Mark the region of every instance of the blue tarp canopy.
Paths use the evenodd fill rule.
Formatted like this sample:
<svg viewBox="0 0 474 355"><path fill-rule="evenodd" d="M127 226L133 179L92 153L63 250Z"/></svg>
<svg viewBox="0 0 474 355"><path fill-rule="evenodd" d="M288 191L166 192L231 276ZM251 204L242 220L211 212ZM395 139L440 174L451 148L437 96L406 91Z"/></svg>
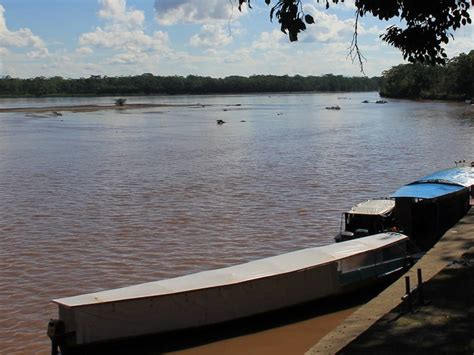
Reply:
<svg viewBox="0 0 474 355"><path fill-rule="evenodd" d="M456 184L461 185L467 187L474 185L474 167L457 167L454 168L442 170L426 176L416 181L419 182L444 182Z"/></svg>
<svg viewBox="0 0 474 355"><path fill-rule="evenodd" d="M435 183L415 183L407 185L405 185L390 196L396 198L406 197L428 199L439 197L445 195L459 191L466 187L460 186L447 184Z"/></svg>

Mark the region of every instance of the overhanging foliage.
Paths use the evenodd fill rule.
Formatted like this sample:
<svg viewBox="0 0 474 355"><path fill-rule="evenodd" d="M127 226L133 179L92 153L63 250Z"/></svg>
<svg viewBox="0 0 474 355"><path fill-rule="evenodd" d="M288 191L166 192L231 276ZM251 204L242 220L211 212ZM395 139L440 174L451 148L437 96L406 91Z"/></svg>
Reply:
<svg viewBox="0 0 474 355"><path fill-rule="evenodd" d="M357 42L357 22L360 17L371 15L382 20L388 20L396 18L402 20L400 25L393 25L387 28L385 33L381 35L382 40L399 49L408 61L414 63L437 64L445 64L447 56L443 46L448 43L453 31L472 22L468 11L472 4L472 0L355 0L356 12L355 16L356 22L353 42L351 51L361 64L361 57ZM309 14L305 14L303 10L304 0L265 0L266 4L270 6L270 19L276 18L282 31L289 36L290 41L296 41L300 32L306 30L306 24L314 24L314 18ZM345 0L316 0L325 3L327 10L332 4L336 5ZM239 0L239 8L246 2L250 8L253 0Z"/></svg>

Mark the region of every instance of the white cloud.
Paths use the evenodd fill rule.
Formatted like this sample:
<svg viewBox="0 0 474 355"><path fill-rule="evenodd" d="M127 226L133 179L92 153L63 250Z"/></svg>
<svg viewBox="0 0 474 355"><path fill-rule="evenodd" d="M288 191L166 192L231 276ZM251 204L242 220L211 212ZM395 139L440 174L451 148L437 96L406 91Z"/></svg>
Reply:
<svg viewBox="0 0 474 355"><path fill-rule="evenodd" d="M162 25L171 25L179 23L206 23L213 22L216 20L223 20L228 21L237 18L243 13L245 13L245 7L242 13L237 10L236 2L225 0L155 0L155 6L156 20Z"/></svg>
<svg viewBox="0 0 474 355"><path fill-rule="evenodd" d="M351 19L343 20L339 19L337 15L324 12L317 9L310 5L305 6L305 10L312 14L316 24L308 25L306 30L302 36L303 41L307 42L311 42L315 41L320 42L333 42L342 41L349 42L354 32L355 19ZM374 26L367 28L364 27L362 22L359 18L358 29L358 35L375 34L379 34L383 32L383 30Z"/></svg>
<svg viewBox="0 0 474 355"><path fill-rule="evenodd" d="M262 32L258 38L251 44L251 48L255 50L281 49L285 46L288 46L289 41L287 36L279 30L274 30L270 32ZM296 43L293 45L297 45Z"/></svg>
<svg viewBox="0 0 474 355"><path fill-rule="evenodd" d="M87 74L94 73L103 73L103 69L102 66L101 66L96 63L86 63L83 67Z"/></svg>
<svg viewBox="0 0 474 355"><path fill-rule="evenodd" d="M201 27L200 33L193 35L190 40L190 44L195 47L220 47L225 46L231 43L233 38L227 29L226 30L222 24L206 24Z"/></svg>
<svg viewBox="0 0 474 355"><path fill-rule="evenodd" d="M93 52L92 48L85 46L83 46L76 49L76 53L80 55L88 55L93 53Z"/></svg>
<svg viewBox="0 0 474 355"><path fill-rule="evenodd" d="M186 75L191 74L217 76L262 74L317 75L331 72L354 75L359 75L357 64L353 65L346 58L353 30L354 19L346 12L335 15L312 6L306 11L315 17L316 24L309 26L307 31L301 34L299 43L290 43L287 36L279 31L277 23L269 24L268 9L263 0L255 1L255 9L247 13L255 23L255 28L242 27L236 20L241 16L236 7L236 0L213 0L155 0L155 12L158 24L166 25L186 23L201 24L200 29L188 36L188 43L180 43L182 47L173 47L167 32L159 28L157 24L146 23L143 10L129 7L126 0L96 0L99 5L96 15L98 23L91 29L79 36L76 50L58 50L49 54L41 39L28 43L39 43L26 48L27 55L17 52L1 58L4 72L9 68L15 68L23 77L41 75L88 76L92 74L111 75L131 75L150 71L159 75ZM382 69L387 69L381 42L372 35L382 30L375 27L366 29L362 26L359 32L367 35L360 47L369 52L367 68L368 75L378 75ZM169 29L179 39L185 37L189 30L199 27L195 25L183 27L178 25ZM6 28L4 18L0 15L0 34ZM233 26L238 27L230 34L227 28L230 17ZM47 56L47 61L32 62L28 59L40 59ZM361 46L369 42L372 48ZM311 4L311 0L304 3Z"/></svg>
<svg viewBox="0 0 474 355"><path fill-rule="evenodd" d="M98 14L100 18L104 19L116 24L131 28L137 27L141 27L145 19L144 12L139 10L131 9L127 9L126 2L125 0L99 0L99 4L101 7Z"/></svg>
<svg viewBox="0 0 474 355"><path fill-rule="evenodd" d="M99 0L100 9L98 15L106 21L105 27L97 27L93 32L83 33L79 38L79 43L80 47L76 51L79 55L90 54L94 51L91 47L120 51L108 62L118 64L142 62L146 57L145 53L153 53L157 55L165 53L169 50L168 46L169 42L168 33L161 31L156 31L151 35L146 33L143 28L144 16L142 11L127 8L125 0Z"/></svg>
<svg viewBox="0 0 474 355"><path fill-rule="evenodd" d="M446 52L450 58L458 55L461 53L468 53L473 50L474 36L474 30L471 29L472 33L469 35L454 34L454 39L450 39L450 41L446 47Z"/></svg>
<svg viewBox="0 0 474 355"><path fill-rule="evenodd" d="M31 47L39 49L44 50L45 46L43 40L38 36L34 35L32 31L28 28L22 28L16 31L11 31L7 28L5 16L5 11L4 7L0 4L0 47L7 47L26 48Z"/></svg>
<svg viewBox="0 0 474 355"><path fill-rule="evenodd" d="M98 28L93 32L87 33L80 35L79 43L82 47L93 46L112 49L131 51L163 50L167 48L168 41L168 37L167 33L161 31L157 31L151 36L146 34L141 30L135 30L127 31L115 29L114 30Z"/></svg>
<svg viewBox="0 0 474 355"><path fill-rule="evenodd" d="M133 64L145 61L147 58L146 54L141 53L137 53L127 52L129 53L124 53L118 54L111 58L111 59L107 60L107 64Z"/></svg>
<svg viewBox="0 0 474 355"><path fill-rule="evenodd" d="M40 48L40 49L33 51L31 51L27 53L27 57L31 59L41 59L46 58L49 54L49 52L47 48Z"/></svg>
<svg viewBox="0 0 474 355"><path fill-rule="evenodd" d="M258 61L254 57L253 53L251 49L242 48L238 50L231 53L227 55L221 56L224 58L223 61L226 65L234 64L238 66L244 64L249 67L254 67L258 65ZM219 55L215 57L222 57Z"/></svg>

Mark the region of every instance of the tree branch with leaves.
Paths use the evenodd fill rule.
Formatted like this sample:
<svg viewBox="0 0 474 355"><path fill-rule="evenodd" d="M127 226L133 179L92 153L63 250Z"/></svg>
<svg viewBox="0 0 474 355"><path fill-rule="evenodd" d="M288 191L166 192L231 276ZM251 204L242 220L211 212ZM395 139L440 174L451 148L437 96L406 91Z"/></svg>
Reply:
<svg viewBox="0 0 474 355"><path fill-rule="evenodd" d="M401 51L405 59L412 63L437 64L445 64L447 56L444 47L453 36L455 30L472 22L468 11L474 4L474 0L355 0L356 15L355 29L350 50L350 55L353 60L357 59L363 70L362 62L363 58L359 48L357 38L358 34L357 27L359 18L370 15L383 20L397 19L402 20L403 25L393 25L388 27L380 37L384 41ZM264 0L267 5L271 6L270 13L270 20L276 19L280 25L281 31L288 35L290 41L297 41L300 33L306 29L306 25L315 23L314 18L303 11L303 0ZM316 0L325 4L326 9L345 0ZM251 0L239 0L239 10L245 2L251 9Z"/></svg>

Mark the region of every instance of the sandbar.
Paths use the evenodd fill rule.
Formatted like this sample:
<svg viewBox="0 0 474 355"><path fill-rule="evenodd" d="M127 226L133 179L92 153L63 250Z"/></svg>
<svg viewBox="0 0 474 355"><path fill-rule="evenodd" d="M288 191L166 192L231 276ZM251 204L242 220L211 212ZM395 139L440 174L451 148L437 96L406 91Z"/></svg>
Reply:
<svg viewBox="0 0 474 355"><path fill-rule="evenodd" d="M6 108L0 108L0 113L11 113L15 112L24 113L37 113L60 112L91 112L107 110L119 110L142 109L156 108L171 107L203 107L203 105L197 104L184 104L180 105L172 104L125 104L121 106L113 105L89 105L80 105L58 106L36 107L28 107Z"/></svg>

